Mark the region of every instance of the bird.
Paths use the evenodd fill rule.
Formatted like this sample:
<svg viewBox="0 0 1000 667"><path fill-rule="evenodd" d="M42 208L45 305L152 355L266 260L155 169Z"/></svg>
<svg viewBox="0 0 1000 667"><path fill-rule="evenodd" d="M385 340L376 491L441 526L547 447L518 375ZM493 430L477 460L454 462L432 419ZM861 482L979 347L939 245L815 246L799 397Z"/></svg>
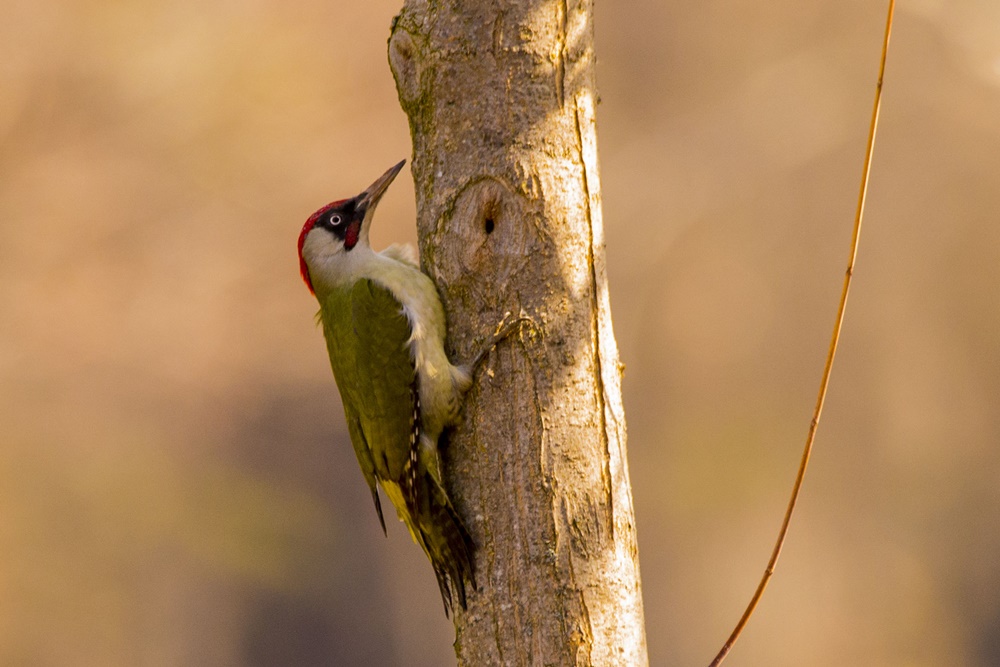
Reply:
<svg viewBox="0 0 1000 667"><path fill-rule="evenodd" d="M377 253L370 247L369 232L377 205L405 163L405 159L394 165L359 195L327 204L308 217L297 240L301 277L320 305L317 320L322 327L333 373L341 398L350 439L364 478L370 490L382 530L386 532L379 487L433 567L447 616L454 612L455 601L467 610L466 581L475 591L474 544L444 485L439 448L443 433L458 422L463 396L470 387L473 365L452 364L445 351L446 316L439 294L432 280L420 270L415 251L410 246L392 245Z"/></svg>

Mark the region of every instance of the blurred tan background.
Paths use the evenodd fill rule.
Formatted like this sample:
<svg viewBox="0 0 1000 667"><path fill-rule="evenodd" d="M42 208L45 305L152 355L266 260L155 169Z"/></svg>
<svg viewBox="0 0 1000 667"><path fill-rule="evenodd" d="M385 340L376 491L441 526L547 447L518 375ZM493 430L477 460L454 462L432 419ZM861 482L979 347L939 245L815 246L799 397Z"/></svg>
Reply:
<svg viewBox="0 0 1000 667"><path fill-rule="evenodd" d="M0 665L452 665L452 628L443 616L430 568L398 524L384 539L348 443L312 300L299 278L294 246L301 223L320 204L356 193L411 149L385 56L389 22L401 2L73 2L7 0L0 12ZM654 666L707 664L737 619L767 559L805 437L846 258L885 11L884 2L641 1L597 5L599 124L612 301L622 354L651 662ZM814 461L778 575L729 663L733 665L1000 665L1000 5L993 0L913 0L898 7L865 230L851 304ZM414 240L412 183L405 173L381 207L372 243Z"/></svg>

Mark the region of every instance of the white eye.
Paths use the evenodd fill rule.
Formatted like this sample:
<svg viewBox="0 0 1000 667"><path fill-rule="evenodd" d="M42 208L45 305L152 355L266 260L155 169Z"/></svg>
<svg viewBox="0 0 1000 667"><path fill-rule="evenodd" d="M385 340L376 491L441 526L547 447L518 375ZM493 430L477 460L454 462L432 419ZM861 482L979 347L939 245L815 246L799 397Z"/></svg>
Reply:
<svg viewBox="0 0 1000 667"><path fill-rule="evenodd" d="M340 215L339 214L335 214L330 217L330 221L331 225L336 226L340 225L342 221L342 219Z"/></svg>

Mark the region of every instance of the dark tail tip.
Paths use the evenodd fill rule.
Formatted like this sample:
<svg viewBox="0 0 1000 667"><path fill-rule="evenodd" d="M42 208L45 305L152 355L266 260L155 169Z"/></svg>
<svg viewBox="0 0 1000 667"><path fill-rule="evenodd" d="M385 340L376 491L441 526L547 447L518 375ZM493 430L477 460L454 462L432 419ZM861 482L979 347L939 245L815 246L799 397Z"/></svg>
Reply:
<svg viewBox="0 0 1000 667"><path fill-rule="evenodd" d="M429 552L441 594L447 617L454 609L455 598L464 611L468 609L467 590L465 584L467 578L472 585L473 590L478 590L474 570L474 544L456 511L447 500L441 507L446 511L438 513L438 540L429 540L428 543L436 543L439 548L431 550L437 553Z"/></svg>

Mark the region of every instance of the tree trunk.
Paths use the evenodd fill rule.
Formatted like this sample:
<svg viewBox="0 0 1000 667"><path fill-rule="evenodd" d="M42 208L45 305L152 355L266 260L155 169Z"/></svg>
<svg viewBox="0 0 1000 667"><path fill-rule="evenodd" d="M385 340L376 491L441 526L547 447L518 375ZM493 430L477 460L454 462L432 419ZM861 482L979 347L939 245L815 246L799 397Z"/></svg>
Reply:
<svg viewBox="0 0 1000 667"><path fill-rule="evenodd" d="M468 610L455 613L459 665L647 665L633 507L625 453L626 437L621 391L621 366L612 327L607 287L596 146L592 3L588 0L499 0L495 2L406 0L389 40L389 57L402 105L410 120L422 264L442 294L449 321L449 351L455 360L471 360L489 341L500 322L523 313L535 323L501 343L479 368L464 407L464 418L444 452L446 482L475 542L478 591L470 596Z"/></svg>

